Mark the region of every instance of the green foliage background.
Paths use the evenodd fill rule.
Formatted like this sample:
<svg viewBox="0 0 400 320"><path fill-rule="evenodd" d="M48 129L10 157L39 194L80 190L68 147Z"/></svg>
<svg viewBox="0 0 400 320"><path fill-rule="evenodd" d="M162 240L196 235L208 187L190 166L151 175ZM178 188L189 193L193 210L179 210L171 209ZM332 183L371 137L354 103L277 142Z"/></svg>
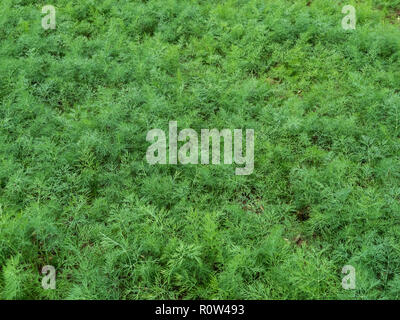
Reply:
<svg viewBox="0 0 400 320"><path fill-rule="evenodd" d="M400 41L399 19L400 1L262 0L147 0L58 0L50 3L34 0L1 0L0 11L0 299L399 299L400 295ZM234 176L235 166L148 165L145 158L147 148L146 133L153 128L167 129L170 120L177 120L179 128L253 128L255 132L255 170L251 176ZM357 9L357 29L349 32L341 28L342 6L352 3ZM42 290L40 269L49 263L57 269L57 290ZM57 30L42 30L41 7L52 3L57 9ZM348 263L356 268L356 290L343 290L341 268Z"/></svg>

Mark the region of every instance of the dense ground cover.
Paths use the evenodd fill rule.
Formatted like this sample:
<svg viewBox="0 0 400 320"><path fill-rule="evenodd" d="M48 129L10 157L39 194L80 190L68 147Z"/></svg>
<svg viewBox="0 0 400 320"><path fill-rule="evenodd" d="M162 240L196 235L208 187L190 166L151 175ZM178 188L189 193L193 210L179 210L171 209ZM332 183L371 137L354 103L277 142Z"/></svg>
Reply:
<svg viewBox="0 0 400 320"><path fill-rule="evenodd" d="M41 7L49 2L33 0L1 0L0 9L0 298L136 299L173 298L245 299L400 298L400 25L397 19L400 1L262 0L193 1L163 0L136 1L120 0L56 0L57 30L41 29ZM147 148L146 133L153 128L168 129L168 121L177 120L179 128L253 128L255 132L255 170L250 176L236 176L232 165L150 165L144 160ZM40 269L49 264L57 269L57 290L42 290ZM353 4L357 11L357 30L345 31L341 26L343 5ZM348 263L356 268L356 290L343 290L341 268Z"/></svg>

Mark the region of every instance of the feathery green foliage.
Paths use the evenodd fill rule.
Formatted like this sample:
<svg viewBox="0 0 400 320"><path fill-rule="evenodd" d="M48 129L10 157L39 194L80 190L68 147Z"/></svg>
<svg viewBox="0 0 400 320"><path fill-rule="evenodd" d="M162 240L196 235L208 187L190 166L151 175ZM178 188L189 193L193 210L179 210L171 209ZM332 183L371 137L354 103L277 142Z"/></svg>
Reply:
<svg viewBox="0 0 400 320"><path fill-rule="evenodd" d="M0 295L5 299L373 299L400 299L400 24L398 18L399 0L334 1L326 0L183 0L59 0L54 3L57 11L57 29L44 31L41 24L43 0L3 0L0 4ZM154 128L167 129L170 120L177 120L179 128L231 128L255 129L255 170L250 176L236 176L230 165L150 165L144 160L148 144L145 133ZM45 265L53 265L57 271L57 290L42 290L40 270ZM350 3L357 9L357 30L343 31L341 8ZM356 268L356 290L345 290L341 287L342 267L348 263Z"/></svg>

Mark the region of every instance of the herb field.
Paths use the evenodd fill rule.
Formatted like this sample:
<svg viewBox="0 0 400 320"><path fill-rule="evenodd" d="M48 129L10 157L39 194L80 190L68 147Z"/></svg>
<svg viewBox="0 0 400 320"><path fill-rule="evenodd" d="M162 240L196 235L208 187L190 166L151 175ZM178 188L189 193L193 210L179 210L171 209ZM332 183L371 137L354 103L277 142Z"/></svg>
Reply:
<svg viewBox="0 0 400 320"><path fill-rule="evenodd" d="M400 0L333 1L329 0L142 0L56 0L52 3L36 0L0 0L0 299L400 299ZM151 143L145 138L150 129L159 128L167 135L170 121L176 121L178 129L191 128L200 135L201 129L254 129L254 169L247 175L235 175L235 169L245 166L233 164L149 164L145 155ZM56 289L46 291L42 286L42 267L50 265L56 270ZM342 29L343 6L355 7L357 20L355 30ZM44 29L42 7L51 3L56 9L56 29ZM342 268L348 264L355 269L355 289L344 289Z"/></svg>

